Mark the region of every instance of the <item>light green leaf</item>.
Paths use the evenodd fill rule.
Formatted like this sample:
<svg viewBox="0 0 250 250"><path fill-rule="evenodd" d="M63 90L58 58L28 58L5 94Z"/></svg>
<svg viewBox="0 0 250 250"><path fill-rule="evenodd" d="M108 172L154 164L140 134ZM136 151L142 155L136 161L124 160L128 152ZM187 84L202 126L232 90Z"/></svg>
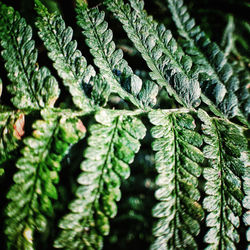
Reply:
<svg viewBox="0 0 250 250"><path fill-rule="evenodd" d="M89 248L90 249L100 249L101 238L109 233L109 218L113 218L117 212L117 207L116 202L120 200L121 194L120 190L121 180L129 177L130 172L128 164L133 161L135 153L138 152L140 145L139 140L145 136L146 130L140 119L130 116L122 115L118 113L106 110L103 110L96 114L96 119L100 124L93 124L90 128L91 135L88 139L89 147L85 150L84 155L86 159L82 162L81 166L82 172L78 178L78 182L80 185L77 189L76 194L78 198L73 201L68 208L72 211L62 219L59 226L62 230L54 245L58 248L63 248L72 249L75 244L81 249ZM76 221L69 222L68 218L76 214L78 214ZM95 242L91 235L96 235L100 241ZM74 237L64 236L74 233Z"/></svg>
<svg viewBox="0 0 250 250"><path fill-rule="evenodd" d="M206 180L205 191L207 196L203 202L203 207L209 212L206 221L208 227L210 228L206 235L204 240L209 244L211 248L217 248L219 247L236 249L236 245L239 241L239 233L237 229L239 226L239 216L241 215L242 211L241 205L239 201L243 199L242 181L241 180L245 171L244 168L245 161L240 154L245 152L247 148L247 142L242 133L241 128L225 120L216 118L210 118L206 112L202 110L199 110L198 115L203 123L202 127L204 134L204 139L207 145L204 149L204 156L209 160L209 166L204 169L203 175ZM237 167L235 167L235 163L237 160Z"/></svg>
<svg viewBox="0 0 250 250"><path fill-rule="evenodd" d="M158 222L154 228L155 241L150 249L172 249L174 245L177 248L188 248L197 249L197 244L194 237L199 233L200 229L199 221L203 219L204 213L202 208L198 201L200 197L197 178L201 173L201 167L199 166L203 161L203 154L197 147L202 146L202 138L195 130L194 120L191 115L184 112L176 112L169 110L150 111L149 116L150 122L156 126L152 128L152 136L156 138L152 145L153 150L156 151L155 158L158 175L156 183L159 187L155 194L159 202L153 209L153 216L159 218ZM191 139L193 136L194 140Z"/></svg>
<svg viewBox="0 0 250 250"><path fill-rule="evenodd" d="M60 171L60 163L69 148L71 143L75 143L85 135L85 130L82 130L82 122L76 118L69 118L49 114L51 113L43 109L42 114L43 120L37 120L33 125L33 135L24 139L25 146L22 152L23 156L17 161L16 165L19 170L14 174L13 179L15 183L11 188L7 195L10 201L5 211L7 216L5 232L9 242L19 249L34 249L33 240L33 235L36 230L44 231L47 223L47 218L53 214L53 209L51 199L57 199L57 191L55 185L58 181L58 177L55 173Z"/></svg>
<svg viewBox="0 0 250 250"><path fill-rule="evenodd" d="M8 86L8 89L13 96L11 99L14 106L20 109L38 109L46 107L52 107L59 96L60 92L56 79L52 76L47 68L43 68L39 69L37 62L37 52L34 41L32 40L32 29L20 15L10 7L0 3L0 35L1 45L3 48L2 56L5 61L5 67L8 73L8 76L12 84Z"/></svg>

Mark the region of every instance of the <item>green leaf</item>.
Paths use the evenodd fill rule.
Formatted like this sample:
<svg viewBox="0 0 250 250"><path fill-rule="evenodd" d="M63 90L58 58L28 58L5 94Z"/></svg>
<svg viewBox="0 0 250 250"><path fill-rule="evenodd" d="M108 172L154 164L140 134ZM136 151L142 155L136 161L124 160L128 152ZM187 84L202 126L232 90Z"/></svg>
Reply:
<svg viewBox="0 0 250 250"><path fill-rule="evenodd" d="M225 29L223 35L222 39L221 44L220 44L223 49L225 55L228 59L228 57L233 49L234 45L234 41L233 34L235 32L235 28L234 19L233 15L228 15L228 21Z"/></svg>
<svg viewBox="0 0 250 250"><path fill-rule="evenodd" d="M174 96L177 101L186 107L198 106L200 102L199 99L201 93L197 77L194 70L191 70L192 63L191 59L185 56L183 52L174 39L170 31L165 29L164 25L159 25L150 17L146 13L143 9L143 2L135 0L131 1L131 6L135 9L132 12L130 5L126 4L121 0L112 1L108 0L104 2L107 6L114 14L123 25L124 30L127 32L128 36L142 56L146 62L151 71L150 75L153 80L156 80L159 85L166 87L169 94Z"/></svg>
<svg viewBox="0 0 250 250"><path fill-rule="evenodd" d="M242 157L246 163L245 167L245 171L243 179L243 188L245 195L245 196L242 202L243 207L247 210L246 211L243 216L243 221L246 226L247 226L246 237L247 240L250 244L250 173L249 156L249 152L248 152Z"/></svg>
<svg viewBox="0 0 250 250"><path fill-rule="evenodd" d="M206 112L202 110L199 110L198 115L203 123L202 127L204 134L204 138L206 145L204 148L204 156L209 160L209 165L204 170L203 175L206 180L205 189L206 195L207 195L203 202L203 206L208 212L206 220L207 226L210 228L206 235L204 240L214 249L221 248L225 248L236 249L236 245L239 241L239 233L237 229L240 222L239 217L242 214L241 201L244 197L242 187L242 178L244 175L245 169L244 160L241 156L247 149L247 142L242 133L242 130L237 126L225 120L216 118L210 118Z"/></svg>
<svg viewBox="0 0 250 250"><path fill-rule="evenodd" d="M201 174L202 170L199 164L203 162L203 153L197 148L202 145L203 141L201 137L195 130L195 125L194 120L187 110L180 110L176 112L169 110L160 110L149 112L149 120L154 126L151 132L153 137L156 138L152 146L153 150L156 151L155 158L155 165L158 172L156 183L159 187L155 194L156 198L159 202L153 209L153 216L159 218L157 223L154 228L153 233L156 239L150 249L179 249L188 248L197 249L197 244L194 237L198 235L200 228L199 222L203 219L204 213L202 208L198 201L200 197L198 186L198 178Z"/></svg>
<svg viewBox="0 0 250 250"><path fill-rule="evenodd" d="M104 19L105 15L104 12L99 12L98 8L88 9L82 7L78 5L77 9L77 18L79 26L83 29L83 34L86 38L86 44L90 47L90 51L94 57L94 62L100 69L101 74L109 84L111 92L119 94L123 99L128 100L136 106L140 108L147 108L147 106L141 106L147 102L140 102L137 97L143 85L141 79L133 73L132 69L128 65L128 64L123 58L123 53L121 49L115 50L115 44L112 40L113 36L112 30L108 29L108 24Z"/></svg>
<svg viewBox="0 0 250 250"><path fill-rule="evenodd" d="M236 116L238 113L238 102L236 92L239 87L239 80L234 74L232 66L228 63L225 55L216 43L210 41L210 40L190 16L185 5L184 6L183 0L168 0L169 6L180 35L184 38L183 45L187 54L189 54L192 58L194 63L199 71L199 80L203 94L202 99L211 109L217 115L219 115L215 108L230 118Z"/></svg>
<svg viewBox="0 0 250 250"><path fill-rule="evenodd" d="M234 72L238 75L240 82L239 90L237 92L238 99L239 101L239 105L244 115L249 119L250 109L250 94L249 90L250 74L248 69L239 63L236 62L233 66L234 68Z"/></svg>
<svg viewBox="0 0 250 250"><path fill-rule="evenodd" d="M90 100L88 99L84 90L89 83L91 78L95 75L94 69L91 65L87 66L86 59L82 56L81 52L77 48L77 42L74 40L72 40L73 32L71 27L66 27L65 23L61 16L56 13L50 14L44 5L42 5L40 1L36 0L36 9L39 16L36 25L39 30L39 34L40 38L44 41L45 46L49 52L48 55L54 63L53 65L56 69L59 75L63 80L64 85L68 87L73 99L74 104L78 107L85 110L90 109Z"/></svg>
<svg viewBox="0 0 250 250"><path fill-rule="evenodd" d="M128 178L130 172L128 164L133 161L135 153L137 153L140 147L139 139L141 139L145 136L146 130L144 126L140 120L132 116L120 115L117 112L107 111L96 114L96 120L100 123L91 125L90 130L90 136L87 141L89 146L84 153L85 159L81 165L82 172L78 178L79 186L76 191L77 198L70 204L69 208L71 212L62 218L58 226L63 230L53 245L57 248L78 249L101 249L101 238L109 233L109 218L113 218L117 212L117 207L116 202L120 200L121 196L120 186L122 179ZM96 237L100 240L95 241Z"/></svg>
<svg viewBox="0 0 250 250"><path fill-rule="evenodd" d="M97 76L92 79L93 80L93 84L90 84L94 87L93 88L91 92L91 99L94 100L94 103L100 106L104 106L107 104L108 98L110 94L110 87L106 80L100 75L98 74Z"/></svg>
<svg viewBox="0 0 250 250"><path fill-rule="evenodd" d="M53 107L59 95L60 91L56 79L51 75L49 70L44 67L40 69L37 65L37 51L35 48L35 43L32 39L32 29L20 15L10 7L0 3L0 27L1 25L0 34L1 46L3 47L2 56L5 61L5 67L8 73L8 76L12 84L8 86L8 89L13 96L12 101L15 106L20 109L39 109L45 107Z"/></svg>
<svg viewBox="0 0 250 250"><path fill-rule="evenodd" d="M33 240L33 235L36 230L45 231L47 223L47 218L53 214L52 203L50 199L57 199L57 193L55 185L58 181L56 173L60 171L60 162L69 149L71 143L75 143L84 136L85 132L82 129L82 122L76 118L68 118L61 116L56 116L45 109L41 113L44 120L37 120L33 125L33 135L24 139L25 146L22 151L23 156L17 161L16 165L19 170L13 177L14 183L7 195L7 197L10 201L6 208L5 212L7 216L5 232L8 238L9 244L14 246L18 249L34 249Z"/></svg>

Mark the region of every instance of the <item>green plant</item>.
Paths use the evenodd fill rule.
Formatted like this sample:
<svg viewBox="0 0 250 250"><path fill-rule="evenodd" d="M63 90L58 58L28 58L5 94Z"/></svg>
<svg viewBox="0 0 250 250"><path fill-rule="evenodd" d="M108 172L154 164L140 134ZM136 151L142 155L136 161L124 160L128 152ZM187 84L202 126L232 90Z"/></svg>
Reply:
<svg viewBox="0 0 250 250"><path fill-rule="evenodd" d="M54 248L77 249L102 249L104 237L110 233L109 219L117 215L117 203L121 198L121 182L130 176L130 166L140 149L140 142L150 129L153 140L154 165L157 172L155 197L158 201L151 212L156 219L153 229L154 239L150 249L198 249L201 244L198 239L202 226L204 239L207 249L235 249L238 245L250 240L249 233L249 175L247 139L246 133L249 125L250 102L248 88L249 71L231 63L229 58L230 46L226 46L226 55L216 43L212 42L190 16L182 0L168 0L168 4L181 37L177 43L170 31L162 24L158 24L144 9L143 1L131 0L126 5L122 0L104 1L104 5L122 24L129 38L146 62L150 72L141 78L129 66L121 49L117 49L113 39L113 34L104 18L105 14L97 8L88 8L85 0L78 0L76 9L78 24L82 30L98 71L88 63L77 48L77 42L72 39L73 29L67 26L59 13L50 13L39 0L35 0L35 8L38 15L36 26L58 77L54 77L48 68L39 66L37 62L38 53L32 35L32 29L20 15L10 7L0 2L0 37L5 68L10 82L7 86L0 81L0 93L11 93L11 101L5 100L0 107L0 146L2 183L6 182L8 176L13 175L13 181L6 195L7 203L3 213L5 238L4 246L8 249L42 249L41 245L52 239ZM64 206L68 206L67 212L59 221L59 232L55 229L56 219L55 211L62 213ZM82 146L83 156L74 156L74 146ZM70 167L78 157L77 165L82 171ZM8 165L15 163L17 169L14 174ZM67 168L62 164L69 158ZM61 90L65 100L59 98ZM228 36L229 28L227 28L224 37ZM118 97L119 103L113 100Z"/></svg>

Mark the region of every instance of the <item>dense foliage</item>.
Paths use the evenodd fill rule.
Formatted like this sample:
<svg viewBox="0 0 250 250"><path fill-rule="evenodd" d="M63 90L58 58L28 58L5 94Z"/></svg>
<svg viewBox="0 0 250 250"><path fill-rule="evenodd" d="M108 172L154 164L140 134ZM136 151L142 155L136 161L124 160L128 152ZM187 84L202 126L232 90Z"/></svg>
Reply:
<svg viewBox="0 0 250 250"><path fill-rule="evenodd" d="M184 249L238 249L249 248L250 236L250 185L248 139L250 104L249 86L250 82L249 61L248 55L243 53L250 47L246 43L244 32L236 31L237 18L230 14L219 46L210 29L207 35L191 16L183 0L168 0L161 4L173 15L162 23L153 19L146 11L142 0L104 0L100 6L89 7L86 0L77 0L75 6L77 23L82 32L86 44L85 51L79 48L72 28L67 25L58 10L50 12L40 0L34 0L37 21L31 26L15 9L0 2L0 33L2 66L0 84L0 174L2 207L0 232L2 249L103 249L151 248L155 250ZM107 18L123 27L128 38L122 44L109 27ZM40 68L39 49L47 52L47 62ZM241 21L249 35L250 31L248 22ZM141 64L133 69L129 66L130 62L134 65ZM177 27L170 30L167 26L174 27L171 19ZM38 37L33 36L33 30L37 31ZM250 9L247 3L243 7Z"/></svg>

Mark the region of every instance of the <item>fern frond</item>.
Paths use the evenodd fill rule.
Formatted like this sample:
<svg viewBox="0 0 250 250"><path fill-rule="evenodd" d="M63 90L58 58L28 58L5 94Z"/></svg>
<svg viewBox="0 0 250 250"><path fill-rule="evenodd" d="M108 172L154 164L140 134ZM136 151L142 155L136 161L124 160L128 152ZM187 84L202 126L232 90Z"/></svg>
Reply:
<svg viewBox="0 0 250 250"><path fill-rule="evenodd" d="M239 89L239 80L234 74L232 66L228 63L225 55L216 43L210 41L210 40L202 30L196 24L194 19L190 17L186 6L184 6L183 0L168 0L169 6L180 35L185 38L184 45L185 50L192 58L194 63L197 65L200 72L200 80L202 91L204 94L203 101L210 106L211 110L218 116L218 112L212 107L213 102L227 117L235 117L238 113L238 100L235 92Z"/></svg>
<svg viewBox="0 0 250 250"><path fill-rule="evenodd" d="M170 31L166 30L164 26L158 26L156 22L150 23L152 20L147 17L143 11L143 1L131 1L132 5L136 10L132 11L130 5L126 4L121 0L116 0L112 1L108 0L105 2L109 10L111 10L123 25L124 30L127 32L128 36L142 56L151 70L150 76L154 80L156 80L159 85L166 87L169 94L174 96L177 101L186 107L198 106L200 103L199 98L201 93L199 83L196 78L194 73L191 69L192 65L190 58L184 55L183 52L174 39ZM162 45L164 41L164 49Z"/></svg>
<svg viewBox="0 0 250 250"><path fill-rule="evenodd" d="M58 116L44 109L41 113L44 120L38 120L33 125L34 130L32 136L24 139L25 146L22 151L23 156L17 161L16 165L19 170L13 177L14 183L6 197L11 200L7 206L5 211L7 215L5 233L9 239L8 246L11 248L15 244L16 249L34 249L33 242L33 235L34 231L45 231L47 222L46 217L53 214L52 204L50 199L57 199L57 191L55 185L59 180L58 173L60 170L60 162L67 151L71 143L76 143L86 133L81 121L76 118L68 119L62 116Z"/></svg>
<svg viewBox="0 0 250 250"><path fill-rule="evenodd" d="M99 12L98 8L91 9L78 5L77 10L78 15L77 17L79 26L84 30L83 34L86 38L86 44L90 47L90 51L94 57L94 62L100 69L100 71L110 85L111 91L118 94L123 98L132 102L136 107L141 108L147 108L147 106L141 106L147 102L141 102L138 100L138 96L143 86L142 80L138 76L134 74L132 70L128 65L127 61L123 60L123 53L121 49L115 50L115 44L112 40L113 36L112 30L108 29L108 24L104 19L105 15L104 12Z"/></svg>
<svg viewBox="0 0 250 250"><path fill-rule="evenodd" d="M239 64L241 63L236 63L232 65L236 74L237 72L238 77L240 81L240 86L238 91L237 92L238 97L239 101L239 105L243 113L246 117L249 117L250 111L250 93L249 89L250 79L250 73L248 69L243 65Z"/></svg>
<svg viewBox="0 0 250 250"><path fill-rule="evenodd" d="M163 110L150 112L149 117L150 121L154 126L151 131L152 135L156 140L152 143L153 150L157 152L155 156L156 168L159 174L157 178L156 183L159 187L155 194L156 198L160 201L153 209L153 216L159 218L153 232L156 239L151 249L159 250L160 249L185 249L183 248L197 249L197 244L194 237L199 233L200 229L199 221L203 219L204 214L201 206L198 202L200 195L198 188L198 178L202 171L200 164L203 162L203 153L198 149L203 143L202 138L198 133L194 131L195 127L194 120L187 110L179 110L172 110L167 111Z"/></svg>
<svg viewBox="0 0 250 250"><path fill-rule="evenodd" d="M8 7L0 2L0 36L1 44L4 49L2 53L2 57L6 61L5 66L8 73L8 76L12 83L8 88L8 89L14 97L11 100L16 107L22 109L39 109L48 106L53 106L60 92L56 79L51 75L49 70L44 67L38 70L37 61L37 51L35 48L35 43L32 39L32 29L20 15L18 12L14 11L12 7Z"/></svg>
<svg viewBox="0 0 250 250"><path fill-rule="evenodd" d="M22 112L18 111L9 110L5 108L0 106L0 175L2 175L4 171L1 167L3 163L7 161L9 159L14 158L13 152L18 148L18 147L20 143L19 142L24 134L24 115Z"/></svg>
<svg viewBox="0 0 250 250"><path fill-rule="evenodd" d="M209 161L209 167L204 168L203 175L206 180L205 191L207 195L203 202L203 206L209 213L206 219L207 226L210 228L205 237L205 241L209 244L209 249L236 249L236 243L239 242L239 233L237 229L240 223L239 217L242 212L241 202L244 196L242 190L242 182L241 180L245 172L244 163L241 158L241 152L247 151L247 143L246 139L243 135L241 129L235 125L225 120L216 118L210 118L205 111L199 110L198 115L203 122L202 128L205 135L204 141L207 145L204 148L204 155Z"/></svg>
<svg viewBox="0 0 250 250"><path fill-rule="evenodd" d="M85 94L84 89L89 82L91 77L95 75L95 70L91 65L87 66L86 58L84 58L79 50L77 50L77 43L74 39L72 41L73 31L71 27L66 27L64 21L60 15L56 13L50 14L44 5L38 0L36 0L36 9L39 16L36 25L38 27L39 31L40 38L44 41L45 46L49 52L48 55L53 62L54 62L54 66L58 72L59 76L63 79L63 83L68 87L73 99L74 104L78 107L85 110L90 108L90 101Z"/></svg>
<svg viewBox="0 0 250 250"><path fill-rule="evenodd" d="M246 237L250 247L250 162L249 164L250 156L248 151L248 154L245 155L246 159L245 158L246 166L244 177L243 180L244 180L243 184L243 188L245 195L244 199L243 200L243 207L247 210L243 216L243 220L245 225L247 226Z"/></svg>
<svg viewBox="0 0 250 250"><path fill-rule="evenodd" d="M56 248L77 249L102 249L102 236L109 234L109 218L113 218L117 212L116 201L120 201L121 195L120 188L121 180L129 177L130 171L128 164L132 163L135 155L138 151L140 147L139 139L141 139L145 136L146 130L143 124L139 119L132 116L120 115L116 112L102 110L101 112L96 115L96 119L99 124L95 124L90 127L90 131L91 135L88 139L88 147L84 153L85 159L81 165L82 172L78 179L79 186L76 191L76 199L69 205L70 213L63 217L59 225L62 230L54 245Z"/></svg>
<svg viewBox="0 0 250 250"><path fill-rule="evenodd" d="M234 47L234 39L235 41L233 34L235 30L234 16L232 15L228 15L227 19L228 19L226 27L223 34L221 43L220 44L222 49L223 49L225 57L228 58L232 51Z"/></svg>

